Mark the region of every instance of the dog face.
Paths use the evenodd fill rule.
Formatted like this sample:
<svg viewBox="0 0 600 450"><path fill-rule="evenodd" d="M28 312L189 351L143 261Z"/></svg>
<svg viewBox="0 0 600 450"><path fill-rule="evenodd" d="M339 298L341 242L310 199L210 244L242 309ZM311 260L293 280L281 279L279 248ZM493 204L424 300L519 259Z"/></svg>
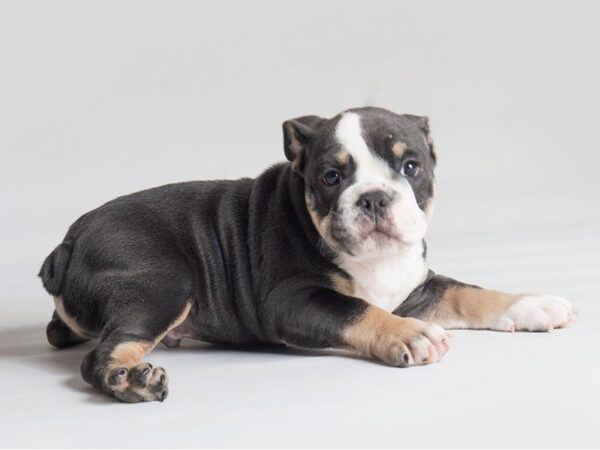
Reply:
<svg viewBox="0 0 600 450"><path fill-rule="evenodd" d="M315 116L306 116L284 122L284 146L287 157L304 179L306 205L315 226L325 243L335 251L358 257L391 254L410 244L423 240L431 213L433 202L435 156L426 117L399 115L383 109L370 107L348 110L331 119L325 119Z"/></svg>

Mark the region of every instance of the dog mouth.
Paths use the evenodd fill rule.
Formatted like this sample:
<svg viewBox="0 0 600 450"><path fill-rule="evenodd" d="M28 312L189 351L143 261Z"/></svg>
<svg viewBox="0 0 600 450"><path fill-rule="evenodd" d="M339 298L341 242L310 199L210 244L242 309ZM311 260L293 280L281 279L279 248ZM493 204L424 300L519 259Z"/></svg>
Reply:
<svg viewBox="0 0 600 450"><path fill-rule="evenodd" d="M396 240L397 236L384 229L373 229L373 230L366 232L361 233L361 239L371 239L375 241L380 242L392 240Z"/></svg>
<svg viewBox="0 0 600 450"><path fill-rule="evenodd" d="M355 249L363 249L369 248L373 251L384 251L388 249L396 248L402 241L398 235L387 230L383 229L377 229L377 228L363 234L357 243L358 245Z"/></svg>
<svg viewBox="0 0 600 450"><path fill-rule="evenodd" d="M365 245L374 249L385 249L386 247L395 246L402 241L400 235L391 221L383 218L367 217L362 216L355 222L353 226L349 227L344 224L334 220L329 231L331 236L335 242L338 249L342 249L346 252L352 255L358 250Z"/></svg>
<svg viewBox="0 0 600 450"><path fill-rule="evenodd" d="M399 238L398 233L389 219L378 217L362 217L358 224L359 228L359 239L363 240L366 239L372 239L376 241L396 240Z"/></svg>

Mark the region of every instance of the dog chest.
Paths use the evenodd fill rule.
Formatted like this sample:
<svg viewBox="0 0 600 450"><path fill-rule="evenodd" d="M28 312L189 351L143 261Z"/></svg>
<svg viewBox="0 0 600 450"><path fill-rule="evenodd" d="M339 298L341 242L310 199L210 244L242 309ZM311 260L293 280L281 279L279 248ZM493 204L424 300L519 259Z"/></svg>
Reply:
<svg viewBox="0 0 600 450"><path fill-rule="evenodd" d="M354 296L361 298L370 303L390 312L394 310L408 297L411 292L425 280L429 269L423 257L423 247L420 243L409 247L399 254L384 257L365 259L360 259L349 257L342 257L337 264L352 277L354 289Z"/></svg>

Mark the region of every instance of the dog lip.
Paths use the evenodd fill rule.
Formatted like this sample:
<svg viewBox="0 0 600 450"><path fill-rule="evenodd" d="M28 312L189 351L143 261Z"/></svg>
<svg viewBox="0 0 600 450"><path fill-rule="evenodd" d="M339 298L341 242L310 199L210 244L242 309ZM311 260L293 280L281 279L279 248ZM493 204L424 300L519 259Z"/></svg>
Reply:
<svg viewBox="0 0 600 450"><path fill-rule="evenodd" d="M363 219L356 234L350 234L348 230L342 224L335 220L332 222L331 226L328 230L328 234L331 240L329 244L335 251L340 251L354 256L354 247L360 247L361 241L372 241L378 245L378 247L383 247L387 245L394 245L397 243L402 242L401 235L394 227L391 222L382 217L370 217L365 221L363 215Z"/></svg>
<svg viewBox="0 0 600 450"><path fill-rule="evenodd" d="M382 236L393 239L397 239L399 237L398 235L388 222L377 217L373 217L370 222L368 227L363 227L360 233L360 237L364 239L372 235L377 236Z"/></svg>
<svg viewBox="0 0 600 450"><path fill-rule="evenodd" d="M370 238L376 241L383 241L388 240L393 237L386 233L377 230L373 230L373 231L369 233L364 237L366 238Z"/></svg>
<svg viewBox="0 0 600 450"><path fill-rule="evenodd" d="M390 231L387 227L383 227L379 224L375 224L375 226L368 230L361 232L361 238L363 239L370 238L374 238L378 240L381 239L398 239L398 235Z"/></svg>

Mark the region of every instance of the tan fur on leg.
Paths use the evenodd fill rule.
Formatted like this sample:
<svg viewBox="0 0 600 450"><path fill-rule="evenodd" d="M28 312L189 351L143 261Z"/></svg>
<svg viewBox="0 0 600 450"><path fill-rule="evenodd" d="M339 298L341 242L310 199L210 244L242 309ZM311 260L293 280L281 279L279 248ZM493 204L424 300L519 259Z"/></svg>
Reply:
<svg viewBox="0 0 600 450"><path fill-rule="evenodd" d="M397 317L375 306L369 306L358 321L346 329L344 333L344 340L349 347L361 354L381 360L395 366L405 366L415 364L425 364L438 361L448 348L449 342L449 337L441 327L423 322L417 319Z"/></svg>
<svg viewBox="0 0 600 450"><path fill-rule="evenodd" d="M439 303L434 307L426 318L426 320L434 322L446 328L493 328L497 325L498 319L510 306L516 302L519 296L505 293L472 287L452 286L445 291Z"/></svg>
<svg viewBox="0 0 600 450"><path fill-rule="evenodd" d="M428 313L424 319L437 323L446 328L457 328L490 329L500 331L551 331L555 328L565 327L576 321L577 311L570 302L559 297L546 295L532 294L511 294L465 286L452 286L445 291L440 301Z"/></svg>

